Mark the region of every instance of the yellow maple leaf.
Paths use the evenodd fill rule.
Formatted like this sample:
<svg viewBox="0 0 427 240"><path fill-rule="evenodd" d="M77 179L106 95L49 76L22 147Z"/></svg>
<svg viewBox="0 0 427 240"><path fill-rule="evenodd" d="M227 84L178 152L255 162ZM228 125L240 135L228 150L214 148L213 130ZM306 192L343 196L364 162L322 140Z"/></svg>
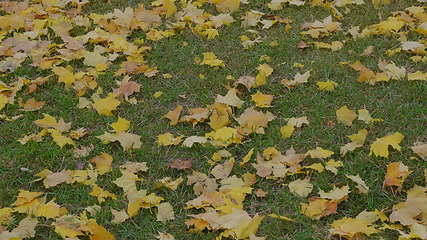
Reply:
<svg viewBox="0 0 427 240"><path fill-rule="evenodd" d="M212 107L211 114L209 118L209 125L213 130L219 129L226 126L230 123L230 117L232 114L232 108L228 105L223 103L219 103L217 102L210 106Z"/></svg>
<svg viewBox="0 0 427 240"><path fill-rule="evenodd" d="M320 147L316 147L316 149L314 149L307 151L306 155L308 155L312 158L317 158L324 159L329 157L333 155L334 153L335 152L325 149L324 149Z"/></svg>
<svg viewBox="0 0 427 240"><path fill-rule="evenodd" d="M381 138L377 138L371 145L370 147L370 151L369 155L373 155L388 158L389 154L388 147L390 146L399 151L401 150L399 143L404 139L404 135L398 132L394 132L396 133Z"/></svg>
<svg viewBox="0 0 427 240"><path fill-rule="evenodd" d="M184 178L180 177L175 180L174 180L170 177L166 177L162 179L155 183L157 189L158 188L165 187L175 191L178 187L183 181L183 179Z"/></svg>
<svg viewBox="0 0 427 240"><path fill-rule="evenodd" d="M75 144L73 140L72 139L61 134L61 132L55 129L48 129L48 131L51 135L55 143L62 148L64 146L68 144L70 145L74 145Z"/></svg>
<svg viewBox="0 0 427 240"><path fill-rule="evenodd" d="M177 125L178 121L179 121L179 117L183 108L181 105L178 105L175 109L170 111L162 117L169 119L170 121L170 126L174 126Z"/></svg>
<svg viewBox="0 0 427 240"><path fill-rule="evenodd" d="M319 90L326 91L331 91L335 90L335 88L339 85L335 82L330 80L326 81L317 81L316 83L319 89Z"/></svg>
<svg viewBox="0 0 427 240"><path fill-rule="evenodd" d="M5 208L0 208L0 224L2 225L6 225L13 219L13 215L11 214L15 211L13 209L8 207L3 207Z"/></svg>
<svg viewBox="0 0 427 240"><path fill-rule="evenodd" d="M282 138L290 138L295 130L295 126L293 125L288 124L286 125L281 127L280 130L280 131Z"/></svg>
<svg viewBox="0 0 427 240"><path fill-rule="evenodd" d="M254 101L257 107L265 108L266 107L271 107L271 103L272 101L274 96L272 95L264 94L259 91L255 92L257 93L251 95L252 102L253 101Z"/></svg>
<svg viewBox="0 0 427 240"><path fill-rule="evenodd" d="M252 235L255 235L258 230L259 226L264 218L264 216L256 215L248 222L242 221L244 222L239 222L239 225L235 227L237 228L232 229L238 239L245 239Z"/></svg>
<svg viewBox="0 0 427 240"><path fill-rule="evenodd" d="M72 71L72 67L71 69L63 67L56 67L56 66L52 68L52 70L58 77L58 82L62 82L69 86L74 83L77 79L79 79L83 77L83 74L77 74L75 75Z"/></svg>
<svg viewBox="0 0 427 240"><path fill-rule="evenodd" d="M217 56L212 52L206 52L204 53L203 54L203 61L199 64L203 65L207 65L211 67L225 67L225 63L221 60L217 58Z"/></svg>
<svg viewBox="0 0 427 240"><path fill-rule="evenodd" d="M308 203L301 203L301 213L313 219L319 220L320 218L336 213L337 203L337 202L338 201L319 198L310 198Z"/></svg>
<svg viewBox="0 0 427 240"><path fill-rule="evenodd" d="M338 169L339 167L343 167L343 163L341 161L337 161L333 159L330 159L330 160L326 162L325 167L326 170L330 171L336 175L338 173Z"/></svg>
<svg viewBox="0 0 427 240"><path fill-rule="evenodd" d="M9 101L9 98L4 95L0 94L0 110L2 110L6 105Z"/></svg>
<svg viewBox="0 0 427 240"><path fill-rule="evenodd" d="M128 130L130 126L130 122L127 120L123 118L119 117L117 121L111 124L111 126L114 130L116 132L123 132Z"/></svg>
<svg viewBox="0 0 427 240"><path fill-rule="evenodd" d="M356 218L351 218L345 217L343 218L332 222L330 232L334 235L339 235L347 239L354 239L355 236L359 236L361 234L365 234L369 236L370 235L379 232L367 222Z"/></svg>
<svg viewBox="0 0 427 240"><path fill-rule="evenodd" d="M157 233L160 235L156 236L157 239L162 240L175 240L175 237L172 235L168 233L162 232Z"/></svg>
<svg viewBox="0 0 427 240"><path fill-rule="evenodd" d="M36 175L39 176L42 178L44 178L43 183L46 188L48 188L53 187L66 182L69 182L71 174L71 172L67 170L64 169L64 170L57 172L52 172L46 169L43 171Z"/></svg>
<svg viewBox="0 0 427 240"><path fill-rule="evenodd" d="M119 187L123 189L124 193L127 195L132 193L137 192L136 183L138 181L140 181L140 179L136 174L126 170L121 169L122 176L114 180L113 183Z"/></svg>
<svg viewBox="0 0 427 240"><path fill-rule="evenodd" d="M376 118L372 118L368 110L364 109L359 109L358 112L358 120L364 121L365 123L370 124L368 123L378 122L382 122L383 120L384 119Z"/></svg>
<svg viewBox="0 0 427 240"><path fill-rule="evenodd" d="M56 220L53 224L55 227L55 232L59 234L61 237L65 238L69 237L71 238L75 238L78 236L84 235L80 226L81 226L81 222L79 218L75 216L71 215L65 215L54 220Z"/></svg>
<svg viewBox="0 0 427 240"><path fill-rule="evenodd" d="M90 162L95 164L99 174L102 175L103 175L111 171L112 169L111 165L112 165L113 160L112 156L104 152L97 156L96 156L89 160Z"/></svg>
<svg viewBox="0 0 427 240"><path fill-rule="evenodd" d="M125 151L133 149L140 149L142 144L140 139L141 137L139 135L127 132L120 132L112 134L113 133L111 133L106 132L102 135L96 137L101 140L104 144L109 144L107 143L118 141Z"/></svg>
<svg viewBox="0 0 427 240"><path fill-rule="evenodd" d="M105 70L108 66L108 61L107 57L102 56L98 51L91 52L87 51L84 54L84 59L83 63L88 66L91 66L96 68L96 70L100 72Z"/></svg>
<svg viewBox="0 0 427 240"><path fill-rule="evenodd" d="M125 210L118 211L114 209L111 209L111 212L114 218L112 219L112 223L116 224L120 224L130 218L129 217L126 212Z"/></svg>
<svg viewBox="0 0 427 240"><path fill-rule="evenodd" d="M167 16L171 16L175 14L177 10L175 3L176 0L157 0L151 3L152 6L161 6L162 10L163 8Z"/></svg>
<svg viewBox="0 0 427 240"><path fill-rule="evenodd" d="M44 194L41 192L32 192L25 190L19 190L19 192L16 201L11 205L14 206L15 211L20 213L33 214L37 209L40 206L41 202L39 199L39 197Z"/></svg>
<svg viewBox="0 0 427 240"><path fill-rule="evenodd" d="M302 73L304 74L298 73L295 75L293 80L283 79L282 78L281 82L285 87L289 88L289 89L297 86L308 82L308 78L309 79L311 75L311 71L306 71L308 72Z"/></svg>
<svg viewBox="0 0 427 240"><path fill-rule="evenodd" d="M258 134L263 134L265 133L264 128L266 128L269 122L273 121L276 117L270 112L266 112L266 113L258 111L257 111L252 107L248 108L237 118L236 119L240 126L239 133L241 134L248 135L254 132Z"/></svg>
<svg viewBox="0 0 427 240"><path fill-rule="evenodd" d="M266 84L267 82L267 77L269 77L273 72L273 68L267 64L262 64L257 67L258 73L256 76L255 81L255 85L257 86L261 86Z"/></svg>
<svg viewBox="0 0 427 240"><path fill-rule="evenodd" d="M43 113L43 118L41 119L35 120L34 123L38 126L44 128L53 128L60 131L61 132L65 132L69 131L71 127L71 123L65 123L63 119L62 118L58 121L57 122L56 118L48 114Z"/></svg>
<svg viewBox="0 0 427 240"><path fill-rule="evenodd" d="M160 203L157 207L158 207L158 212L156 218L157 216L157 221L164 223L170 220L174 220L175 219L172 205L168 202L162 202L164 203Z"/></svg>
<svg viewBox="0 0 427 240"><path fill-rule="evenodd" d="M197 136L189 136L191 137L187 137L183 142L182 145L188 147L192 148L191 147L195 144L193 143L198 143L203 144L207 142L207 139L205 137Z"/></svg>
<svg viewBox="0 0 427 240"><path fill-rule="evenodd" d="M240 0L212 0L212 3L215 4L217 10L222 13L231 13L238 10L240 6Z"/></svg>
<svg viewBox="0 0 427 240"><path fill-rule="evenodd" d="M231 158L225 162L223 163L225 164L219 164L214 167L211 171L211 174L217 179L224 179L228 177L232 170L235 162L235 158Z"/></svg>
<svg viewBox="0 0 427 240"><path fill-rule="evenodd" d="M359 175L346 175L346 177L350 179L357 184L356 188L362 193L367 194L369 192L369 188L363 180Z"/></svg>
<svg viewBox="0 0 427 240"><path fill-rule="evenodd" d="M38 207L36 212L35 215L39 217L53 218L57 218L59 217L67 214L67 212L66 208L61 207L52 200L51 201L45 204L42 204Z"/></svg>
<svg viewBox="0 0 427 240"><path fill-rule="evenodd" d="M345 105L336 111L336 114L337 120L347 126L351 126L353 121L357 118L357 114L353 111L347 108Z"/></svg>
<svg viewBox="0 0 427 240"><path fill-rule="evenodd" d="M392 162L394 163L390 163L387 167L387 172L384 181L384 186L396 186L401 189L403 183L408 176L413 172L411 171L410 171L408 167L401 162Z"/></svg>
<svg viewBox="0 0 427 240"><path fill-rule="evenodd" d="M425 160L427 160L427 143L416 143L415 145L410 148L420 157Z"/></svg>
<svg viewBox="0 0 427 240"><path fill-rule="evenodd" d="M409 73L408 76L408 80L411 81L418 80L422 80L427 81L427 72L425 72L417 71L413 73ZM1 110L1 106L0 108Z"/></svg>
<svg viewBox="0 0 427 240"><path fill-rule="evenodd" d="M349 188L348 186L344 186L340 188L337 188L335 185L334 187L331 191L327 192L324 192L324 191L320 189L319 194L320 197L326 199L335 200L340 201L346 198L350 192Z"/></svg>
<svg viewBox="0 0 427 240"><path fill-rule="evenodd" d="M154 93L153 96L155 99L156 99L162 96L163 94L163 92L162 91L158 91Z"/></svg>
<svg viewBox="0 0 427 240"><path fill-rule="evenodd" d="M362 147L366 139L368 132L366 129L361 129L363 130L359 130L358 133L350 135L350 136L347 137L352 141L349 143L340 148L340 152L343 157L348 151L353 151L357 148Z"/></svg>
<svg viewBox="0 0 427 240"><path fill-rule="evenodd" d="M174 135L173 134L168 132L168 133L161 134L157 136L157 141L156 141L159 146L164 146L177 145L182 142L182 138L184 137L180 136L174 137Z"/></svg>
<svg viewBox="0 0 427 240"><path fill-rule="evenodd" d="M306 166L303 167L305 168L312 169L317 171L317 172L321 173L323 172L325 168L324 167L321 163L316 163Z"/></svg>
<svg viewBox="0 0 427 240"><path fill-rule="evenodd" d="M15 228L10 232L6 231L2 231L1 235L3 239L14 240L20 240L28 238L32 238L34 237L36 233L35 228L38 223L38 222L37 218L32 218L34 217L27 216L27 217L21 220L16 228Z"/></svg>
<svg viewBox="0 0 427 240"><path fill-rule="evenodd" d="M316 46L314 47L321 49L321 48L326 49L331 49L333 51L337 51L341 49L344 45L342 42L338 41L334 41L330 43L320 42L310 42Z"/></svg>
<svg viewBox="0 0 427 240"><path fill-rule="evenodd" d="M116 195L105 190L98 186L99 185L94 184L92 187L92 191L88 194L95 197L97 197L98 203L102 203L104 202L106 198L111 198L114 200L116 199Z"/></svg>
<svg viewBox="0 0 427 240"><path fill-rule="evenodd" d="M94 219L90 219L86 225L87 231L91 234L90 239L93 240L115 240L116 238L102 226L98 225Z"/></svg>
<svg viewBox="0 0 427 240"><path fill-rule="evenodd" d="M112 111L118 109L116 108L120 105L120 101L116 99L116 97L115 95L110 93L107 97L96 100L93 104L94 109L101 115L112 116Z"/></svg>
<svg viewBox="0 0 427 240"><path fill-rule="evenodd" d="M306 197L311 193L313 189L313 185L310 183L310 179L308 178L304 178L306 179L298 179L291 182L288 185L289 188L291 193L298 196L305 198Z"/></svg>
<svg viewBox="0 0 427 240"><path fill-rule="evenodd" d="M226 104L230 106L238 107L239 108L243 105L244 101L240 100L236 94L236 89L232 88L231 89L230 88L225 96L217 95L215 102L220 103Z"/></svg>

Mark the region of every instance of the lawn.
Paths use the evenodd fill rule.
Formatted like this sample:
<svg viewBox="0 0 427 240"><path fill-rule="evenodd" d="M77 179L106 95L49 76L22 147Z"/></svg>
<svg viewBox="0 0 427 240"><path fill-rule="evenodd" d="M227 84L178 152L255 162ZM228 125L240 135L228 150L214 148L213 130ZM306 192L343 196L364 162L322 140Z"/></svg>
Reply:
<svg viewBox="0 0 427 240"><path fill-rule="evenodd" d="M245 1L225 0L163 0L153 1L95 0L81 1L39 0L26 2L4 1L0 3L0 173L0 240L35 239L159 239L163 240L258 239L427 239L427 72L427 14L424 0L378 1L364 0L289 0L249 0Z"/></svg>

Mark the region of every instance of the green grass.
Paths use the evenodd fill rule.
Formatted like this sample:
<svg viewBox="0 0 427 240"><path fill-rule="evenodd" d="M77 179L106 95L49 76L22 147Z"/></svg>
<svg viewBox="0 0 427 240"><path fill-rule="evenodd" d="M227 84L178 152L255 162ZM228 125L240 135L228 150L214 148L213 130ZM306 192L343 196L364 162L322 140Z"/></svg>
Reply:
<svg viewBox="0 0 427 240"><path fill-rule="evenodd" d="M244 144L227 147L237 159L241 159L253 146L258 152L273 145L283 152L292 146L299 152L304 152L317 146L339 152L339 147L348 142L347 136L365 127L369 130L368 143L391 132L398 131L405 135L402 153L393 151L389 159L382 159L368 156L369 144L343 157L333 156L345 164L336 176L329 172L313 173L311 181L314 185L313 196L319 189L330 190L332 184L354 186L345 174L360 175L372 190L366 195L351 192L348 200L339 205L338 214L323 218L319 221L311 220L300 213L300 203L307 200L292 195L285 184L300 176L291 176L275 181L258 178L254 188L260 188L269 193L264 199L249 195L245 201L245 209L250 214L258 213L266 215L272 212L294 218L296 222L286 222L270 218L263 220L257 235L273 239L333 239L328 232L328 224L334 220L346 216L353 217L363 210L387 209L406 198L404 193L391 191L382 187L387 164L396 161L401 161L414 171L404 184L404 189L411 188L415 184L424 185L423 171L427 163L412 159L413 153L408 147L419 141L427 141L427 83L419 81L393 81L373 86L357 83L358 72L338 63L358 60L374 70L379 60L386 59L413 71L425 69L425 63L416 65L408 60L409 55L403 53L390 57L385 54L386 50L397 46L399 42L395 38L379 36L353 41L342 33L333 34L324 40L347 40L345 47L337 52L313 49L297 50L296 45L301 40L309 40L299 35L301 23L322 19L331 14L328 10L318 7L286 7L282 10L271 12L266 6L267 1L251 1L234 15L239 16L248 9L256 9L265 13L292 18L294 27L288 32L283 32L283 25L277 25L268 30L260 30L263 42L248 50L244 50L238 37L246 31L237 23L221 29L219 37L209 41L186 30L175 36L155 42L146 41L153 49L146 54L148 62L158 67L160 73L170 73L175 77L164 80L159 73L154 79L138 75L132 78L142 85L140 92L133 96L145 100L135 105L123 104L115 114L131 121L131 132L142 136L143 148L125 153L117 143L104 145L95 137L110 129L107 125L115 121L116 117L101 116L92 110L76 108L78 100L72 91L68 91L54 81L42 86L34 95L36 99L46 101L46 106L40 111L28 113L14 122L0 122L0 206L8 206L14 202L19 189L44 191L72 213L77 214L87 207L98 203L96 199L88 195L90 188L79 185L62 185L46 190L35 179L33 175L46 168L55 171L74 169L81 164L87 165L87 160L103 151L113 155L115 170L105 176L100 177L99 185L119 196L119 201L108 200L96 216L96 220L120 239L153 239L159 231L169 232L178 239L195 240L213 239L217 233L205 232L199 234L189 233L184 223L188 215L198 211L184 209L186 202L196 197L191 188L183 184L175 191L155 188L154 181L167 176L175 177L185 176L191 172L166 168L167 161L176 158L193 160L193 169L207 173L211 166L206 162L217 149L210 146L198 146L188 149L181 146L171 147L159 147L155 142L156 136L169 131L176 134L193 135L202 135L210 129L203 124L192 127L185 123L171 128L162 116L178 104L188 107L203 107L213 102L217 94L224 95L227 91L225 87L232 84L225 76L255 75L260 55L269 55L274 72L267 84L258 90L276 96L270 110L278 118L270 123L264 135L254 135ZM118 166L126 161L148 162L149 169L140 187L162 196L174 206L176 220L165 225L156 221L155 210L142 210L139 215L119 225L111 224L110 207L119 210L127 206L121 190L110 181L120 176ZM18 144L17 139L38 129L32 122L41 117L41 112L64 118L66 122L72 121L74 129L85 127L91 130L90 136L77 142L82 145L93 144L96 148L88 157L77 159L73 157L71 147L59 148L50 138L40 143L30 142L25 145ZM341 21L345 30L352 25L368 26L379 21L379 14L384 19L393 12L415 4L416 1L406 0L376 9L369 4L351 7L351 11ZM358 120L350 128L336 122L335 111L345 104L352 109L368 108L373 117L381 118L385 121L368 126ZM288 117L307 116L311 124L297 130L291 139L281 139L279 130ZM127 6L137 6L139 1L111 0L108 4L99 0L91 3L85 11L89 12L106 13L115 8L123 9ZM227 63L224 69L214 69L194 64L194 57L210 50ZM311 69L311 77L308 84L289 90L285 89L280 83L281 78L291 78L298 72L304 72ZM26 77L34 80L36 76L47 76L46 72L25 65L1 80L8 82L17 77ZM108 71L97 78L98 83L108 93L115 85L114 71ZM36 239L61 239L48 224L38 227ZM322 92L317 89L315 81L333 80L340 85L334 92ZM232 173L238 175L256 171L249 165L242 167L236 165ZM386 231L370 237L374 239L396 239L395 233ZM376 47L372 57L359 57L365 48L372 45ZM4 111L7 115L19 115L18 107L9 105ZM162 91L164 95L157 99L151 97L156 91ZM292 67L295 62L305 64L301 70ZM252 105L246 93L244 109ZM268 43L278 40L279 46L272 48ZM198 78L199 73L206 75L204 81ZM337 124L328 128L328 120ZM182 47L182 41L189 42L188 46ZM239 116L243 110L237 110L235 115ZM21 171L22 166L31 171ZM187 95L186 99L179 98L183 94Z"/></svg>

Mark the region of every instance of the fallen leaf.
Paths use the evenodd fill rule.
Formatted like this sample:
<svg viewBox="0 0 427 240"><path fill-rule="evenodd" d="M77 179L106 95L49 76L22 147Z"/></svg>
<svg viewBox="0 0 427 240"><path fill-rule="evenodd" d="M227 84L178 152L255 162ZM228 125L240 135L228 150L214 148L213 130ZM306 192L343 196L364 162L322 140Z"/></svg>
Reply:
<svg viewBox="0 0 427 240"><path fill-rule="evenodd" d="M34 98L30 98L29 100L21 105L23 111L36 111L42 109L45 104L45 102L43 101L38 101ZM1 106L0 109L1 111Z"/></svg>
<svg viewBox="0 0 427 240"><path fill-rule="evenodd" d="M161 232L160 231L158 236L156 236L157 239L162 240L175 240L175 237L172 235L168 233Z"/></svg>
<svg viewBox="0 0 427 240"><path fill-rule="evenodd" d="M349 188L348 186L344 186L340 188L337 188L335 185L333 189L329 192L325 192L322 190L319 191L319 194L321 198L327 199L340 201L346 198L350 192Z"/></svg>
<svg viewBox="0 0 427 240"><path fill-rule="evenodd" d="M179 117L183 108L181 105L178 105L174 110L170 111L162 117L169 119L170 121L170 126L176 126L179 121Z"/></svg>
<svg viewBox="0 0 427 240"><path fill-rule="evenodd" d="M357 184L356 188L362 193L367 194L369 192L369 188L366 184L360 177L359 175L346 175L346 177L350 179Z"/></svg>
<svg viewBox="0 0 427 240"><path fill-rule="evenodd" d="M427 160L427 143L418 143L411 147L411 148L414 152L415 153L420 157L425 160Z"/></svg>
<svg viewBox="0 0 427 240"><path fill-rule="evenodd" d="M287 124L289 125L282 126L280 129L280 131L282 138L290 138L295 130L295 126L293 125Z"/></svg>
<svg viewBox="0 0 427 240"><path fill-rule="evenodd" d="M114 200L116 200L116 195L105 190L99 187L99 186L95 184L93 185L92 186L92 191L88 194L95 197L97 197L98 203L102 203L104 202L106 198L110 198Z"/></svg>
<svg viewBox="0 0 427 240"><path fill-rule="evenodd" d="M293 80L283 79L282 78L281 82L284 86L288 88L292 88L302 84L307 83L311 75L311 71L308 71L303 74L297 73L294 78Z"/></svg>
<svg viewBox="0 0 427 240"><path fill-rule="evenodd" d="M319 89L319 90L326 91L331 91L335 90L335 88L339 85L335 82L330 80L326 81L323 81L325 82L319 81L316 82L316 83Z"/></svg>
<svg viewBox="0 0 427 240"><path fill-rule="evenodd" d="M411 81L418 80L422 80L426 81L427 79L427 72L426 72L417 71L413 73L409 73L408 76L408 80ZM1 110L1 106L0 108Z"/></svg>
<svg viewBox="0 0 427 240"><path fill-rule="evenodd" d="M363 233L364 234L368 235L368 236L378 232L374 227L370 225L371 224L362 220L345 217L344 218L337 220L333 221L331 225L330 233L334 235L338 235L345 238L350 239L354 239L354 237L358 236Z"/></svg>
<svg viewBox="0 0 427 240"><path fill-rule="evenodd" d="M216 165L211 171L211 174L217 179L224 179L229 176L230 173L233 168L235 162L234 158L231 158L223 164Z"/></svg>
<svg viewBox="0 0 427 240"><path fill-rule="evenodd" d="M262 198L267 196L267 192L266 192L261 189L256 189L254 192L254 193L257 197Z"/></svg>
<svg viewBox="0 0 427 240"><path fill-rule="evenodd" d="M189 137L188 137L184 140L182 144L187 147L191 147L190 148L195 144L193 143L198 143L203 144L207 142L207 139L205 137L197 136L191 136Z"/></svg>
<svg viewBox="0 0 427 240"><path fill-rule="evenodd" d="M217 95L215 102L226 104L231 106L239 108L243 105L244 101L240 100L237 96L236 93L236 89L233 89L233 88L229 90L225 96Z"/></svg>
<svg viewBox="0 0 427 240"><path fill-rule="evenodd" d="M334 153L335 152L325 149L324 149L320 147L316 147L316 149L311 150L307 151L306 155L308 155L312 158L316 158L323 159L327 158L333 155Z"/></svg>
<svg viewBox="0 0 427 240"><path fill-rule="evenodd" d="M251 160L252 156L254 152L254 148L251 148L247 154L243 157L241 163L240 161L240 166L243 166L244 165Z"/></svg>
<svg viewBox="0 0 427 240"><path fill-rule="evenodd" d="M267 82L267 78L272 74L273 70L273 68L267 64L262 64L257 67L258 73L256 76L255 81L255 85L257 86L261 86L266 84Z"/></svg>
<svg viewBox="0 0 427 240"><path fill-rule="evenodd" d="M111 212L114 218L112 219L112 223L117 224L118 224L122 223L128 219L129 219L129 217L126 212L125 210L118 211L114 209L111 209Z"/></svg>
<svg viewBox="0 0 427 240"><path fill-rule="evenodd" d="M390 163L387 167L387 172L384 181L384 186L396 186L400 189L401 188L403 183L408 176L413 172L408 169L408 167L401 162L392 162L394 163Z"/></svg>
<svg viewBox="0 0 427 240"><path fill-rule="evenodd" d="M217 10L222 13L230 13L234 12L238 10L240 6L240 0L212 0L212 3L215 4Z"/></svg>
<svg viewBox="0 0 427 240"><path fill-rule="evenodd" d="M389 154L388 148L390 146L395 149L399 151L401 150L401 148L399 144L404 138L404 137L401 133L397 132L394 132L396 133L381 138L377 138L371 145L370 150L369 156L370 155L374 154L376 156L388 158Z"/></svg>
<svg viewBox="0 0 427 240"><path fill-rule="evenodd" d="M97 156L96 156L89 160L90 162L95 164L98 171L100 175L103 175L111 171L112 169L112 164L113 160L112 156L104 152Z"/></svg>
<svg viewBox="0 0 427 240"><path fill-rule="evenodd" d="M168 163L168 167L181 170L186 169L188 169L192 167L192 162L191 160L187 160L175 159Z"/></svg>
<svg viewBox="0 0 427 240"><path fill-rule="evenodd" d="M311 193L313 189L313 185L310 183L310 179L308 178L304 178L306 179L298 179L289 183L288 187L289 187L291 193L298 196L305 198Z"/></svg>
<svg viewBox="0 0 427 240"><path fill-rule="evenodd" d="M123 148L124 150L137 149L141 148L142 142L141 144L140 138L142 138L138 135L126 132L121 132L114 134L112 134L107 132L102 135L96 137L101 140L104 144L109 144L107 143L118 141Z"/></svg>
<svg viewBox="0 0 427 240"><path fill-rule="evenodd" d="M98 100L96 100L93 104L93 108L99 113L97 114L108 116L113 116L112 111L118 109L116 108L120 105L120 101L116 99L115 95L111 94L109 94L106 98L102 98Z"/></svg>
<svg viewBox="0 0 427 240"><path fill-rule="evenodd" d="M212 52L206 52L204 53L203 54L203 61L199 64L203 65L207 65L211 67L225 67L225 63L221 60L217 58L217 56Z"/></svg>
<svg viewBox="0 0 427 240"><path fill-rule="evenodd" d="M160 203L158 206L157 221L164 223L168 221L173 220L175 219L172 205L168 202L163 202L165 203Z"/></svg>
<svg viewBox="0 0 427 240"><path fill-rule="evenodd" d="M273 95L264 94L259 91L256 91L258 92L252 95L251 96L252 101L255 102L256 106L259 107L263 108L267 107L271 107L271 103L273 99Z"/></svg>
<svg viewBox="0 0 427 240"><path fill-rule="evenodd" d="M173 137L175 136L171 133L165 133L157 136L157 141L156 141L159 146L164 146L177 145L181 143L182 141L182 136Z"/></svg>
<svg viewBox="0 0 427 240"><path fill-rule="evenodd" d="M369 124L375 122L382 122L383 120L384 119L376 118L372 118L368 110L364 109L359 109L358 112L358 120L364 121L365 123Z"/></svg>
<svg viewBox="0 0 427 240"><path fill-rule="evenodd" d="M124 132L128 130L130 126L130 122L124 118L118 117L118 120L115 122L111 124L111 126L116 133L119 132Z"/></svg>
<svg viewBox="0 0 427 240"><path fill-rule="evenodd" d="M343 167L343 163L341 161L337 161L333 159L330 159L327 163L326 161L325 168L326 170L330 171L336 175L338 173L338 169L339 167Z"/></svg>
<svg viewBox="0 0 427 240"><path fill-rule="evenodd" d="M353 121L357 118L357 114L353 111L347 108L348 107L344 105L344 106L337 110L336 113L337 120L347 126L351 126Z"/></svg>
<svg viewBox="0 0 427 240"><path fill-rule="evenodd" d="M311 198L310 197L308 205L307 203L301 203L301 213L313 219L318 220L323 217L334 214L336 213L337 205L338 205L337 201L319 198Z"/></svg>
<svg viewBox="0 0 427 240"><path fill-rule="evenodd" d="M368 132L366 129L361 129L363 130L359 130L358 133L350 135L350 136L347 137L352 141L349 143L348 143L340 148L340 152L342 156L346 155L346 153L350 151L354 151L357 147L358 148L362 147L365 142Z"/></svg>

